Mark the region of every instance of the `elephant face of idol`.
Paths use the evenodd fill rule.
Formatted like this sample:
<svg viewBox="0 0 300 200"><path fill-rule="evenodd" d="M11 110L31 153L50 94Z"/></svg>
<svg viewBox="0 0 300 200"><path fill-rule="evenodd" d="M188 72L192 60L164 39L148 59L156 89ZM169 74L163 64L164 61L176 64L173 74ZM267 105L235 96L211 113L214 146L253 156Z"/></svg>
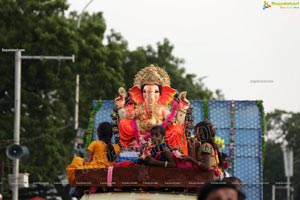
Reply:
<svg viewBox="0 0 300 200"><path fill-rule="evenodd" d="M141 87L135 86L129 89L129 93L134 103L138 104L151 104L156 105L154 104L159 104L167 106L174 98L174 96L176 92L176 90L168 86L162 86L155 84L146 84Z"/></svg>
<svg viewBox="0 0 300 200"><path fill-rule="evenodd" d="M158 85L152 84L148 84L150 85L146 85L142 88L143 98L145 102L145 106L146 112L150 112L148 113L152 114L155 108L155 104L156 104L160 97L160 90Z"/></svg>
<svg viewBox="0 0 300 200"><path fill-rule="evenodd" d="M144 100L149 104L156 103L158 100L160 96L160 90L158 85L150 84L152 85L146 85L142 88L143 96Z"/></svg>

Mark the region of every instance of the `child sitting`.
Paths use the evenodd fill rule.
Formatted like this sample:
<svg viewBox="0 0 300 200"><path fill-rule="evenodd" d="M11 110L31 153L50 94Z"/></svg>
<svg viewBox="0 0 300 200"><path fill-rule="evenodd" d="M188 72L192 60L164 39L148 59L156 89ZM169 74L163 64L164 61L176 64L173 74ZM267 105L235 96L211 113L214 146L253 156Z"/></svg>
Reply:
<svg viewBox="0 0 300 200"><path fill-rule="evenodd" d="M151 145L145 145L143 149L143 153L142 155L138 161L138 163L143 164L167 167L171 168L172 167L176 167L176 164L170 148L166 143L165 140L165 129L161 126L154 126L151 130Z"/></svg>
<svg viewBox="0 0 300 200"><path fill-rule="evenodd" d="M111 143L112 133L112 126L111 124L107 122L102 122L98 127L97 131L99 140L95 141L92 142L89 146L87 150L86 158L84 160L80 157L75 157L72 162L66 169L69 182L72 186L74 185L75 175L75 171L76 169L99 168L107 168L114 165L117 157L120 153L120 148L117 144L113 144Z"/></svg>
<svg viewBox="0 0 300 200"><path fill-rule="evenodd" d="M222 171L219 166L223 166L222 158L219 151L217 146L214 141L215 134L215 130L214 126L210 123L205 121L202 121L197 124L194 129L195 132L195 136L197 140L195 148L195 158L188 156L184 155L178 156L176 160L178 169L179 168L187 168L194 169L211 170L215 172L215 175L219 177L221 175Z"/></svg>

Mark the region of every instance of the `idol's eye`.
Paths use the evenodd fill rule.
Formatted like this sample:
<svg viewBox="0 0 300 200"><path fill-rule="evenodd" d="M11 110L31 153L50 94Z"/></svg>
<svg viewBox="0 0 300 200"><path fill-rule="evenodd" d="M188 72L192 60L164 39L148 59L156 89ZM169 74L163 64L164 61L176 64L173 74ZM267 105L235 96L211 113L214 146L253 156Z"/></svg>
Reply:
<svg viewBox="0 0 300 200"><path fill-rule="evenodd" d="M159 93L159 90L155 90L155 93Z"/></svg>
<svg viewBox="0 0 300 200"><path fill-rule="evenodd" d="M146 90L143 90L143 93L146 93Z"/></svg>

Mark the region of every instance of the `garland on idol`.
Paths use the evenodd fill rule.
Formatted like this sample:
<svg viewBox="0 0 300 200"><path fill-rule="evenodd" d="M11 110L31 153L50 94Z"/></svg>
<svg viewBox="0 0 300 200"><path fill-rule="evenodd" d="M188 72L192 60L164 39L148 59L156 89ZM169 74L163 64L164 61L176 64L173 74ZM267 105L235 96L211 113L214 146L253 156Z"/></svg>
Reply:
<svg viewBox="0 0 300 200"><path fill-rule="evenodd" d="M208 121L208 115L209 117L208 110L208 104L207 100L203 100L202 103L203 117L204 120L207 121Z"/></svg>
<svg viewBox="0 0 300 200"><path fill-rule="evenodd" d="M266 130L266 124L265 113L264 109L263 102L262 100L257 100L256 103L261 114L261 118L262 132L262 170L264 166L264 159L265 147L265 143L264 139Z"/></svg>
<svg viewBox="0 0 300 200"><path fill-rule="evenodd" d="M222 151L225 147L225 140L220 137L216 136L215 135L214 140L215 144L217 145L220 151Z"/></svg>

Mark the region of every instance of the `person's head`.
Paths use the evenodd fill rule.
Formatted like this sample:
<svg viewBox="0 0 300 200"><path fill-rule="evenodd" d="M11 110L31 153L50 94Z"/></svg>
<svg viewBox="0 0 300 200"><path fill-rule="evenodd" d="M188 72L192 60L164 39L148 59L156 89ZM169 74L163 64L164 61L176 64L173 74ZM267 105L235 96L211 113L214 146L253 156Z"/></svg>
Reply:
<svg viewBox="0 0 300 200"><path fill-rule="evenodd" d="M112 125L108 122L103 122L101 123L100 123L97 129L98 138L106 143L111 143L112 131Z"/></svg>
<svg viewBox="0 0 300 200"><path fill-rule="evenodd" d="M165 129L161 126L154 126L151 130L151 140L152 144L154 144L156 146L160 144L164 141L165 135Z"/></svg>
<svg viewBox="0 0 300 200"><path fill-rule="evenodd" d="M214 125L209 122L205 121L200 121L194 128L195 136L199 141L203 142L207 142L212 144L215 136L215 130Z"/></svg>
<svg viewBox="0 0 300 200"><path fill-rule="evenodd" d="M239 190L232 184L228 182L218 181L214 182L209 182L204 185L199 192L197 199L198 200L245 200L246 198L245 194L240 190Z"/></svg>
<svg viewBox="0 0 300 200"><path fill-rule="evenodd" d="M227 177L223 178L222 182L226 182L230 184L233 184L238 190L242 191L242 182L239 178L232 176L234 177Z"/></svg>
<svg viewBox="0 0 300 200"><path fill-rule="evenodd" d="M112 125L108 122L103 122L99 124L97 131L99 140L103 141L107 146L107 157L110 162L114 161L116 157L116 153L113 146L111 142L112 134Z"/></svg>

